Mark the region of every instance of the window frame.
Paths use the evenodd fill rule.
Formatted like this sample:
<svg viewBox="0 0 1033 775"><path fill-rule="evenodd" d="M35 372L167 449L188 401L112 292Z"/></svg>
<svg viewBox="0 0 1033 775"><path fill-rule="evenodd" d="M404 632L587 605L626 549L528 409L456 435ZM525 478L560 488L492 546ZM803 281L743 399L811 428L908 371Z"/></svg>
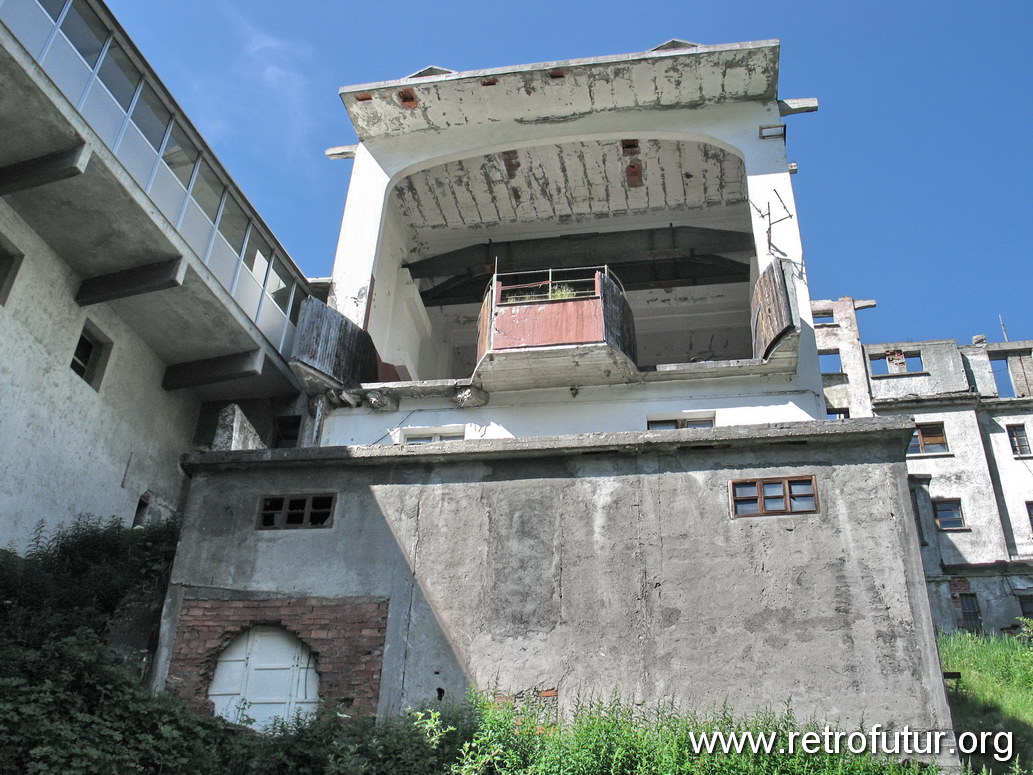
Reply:
<svg viewBox="0 0 1033 775"><path fill-rule="evenodd" d="M466 426L444 426L408 427L400 429L399 442L404 445L417 445L446 442L461 441L466 440ZM427 439L418 441L414 439Z"/></svg>
<svg viewBox="0 0 1033 775"><path fill-rule="evenodd" d="M938 530L944 532L953 532L970 531L971 529L966 522L962 506L962 502L960 498L936 498L931 501L932 505L934 520ZM941 523L941 518L938 507L942 504L957 504L957 512L961 525L944 527Z"/></svg>
<svg viewBox="0 0 1033 775"><path fill-rule="evenodd" d="M323 491L308 493L287 493L267 494L259 496L258 501L256 528L261 531L305 529L328 529L333 527L335 519L337 503L337 493ZM287 523L287 515L291 512L297 513L300 509L289 509L290 501L305 499L301 523ZM328 516L324 522L317 524L311 524L312 511L324 512L328 510ZM328 508L313 509L313 501L317 498L331 498ZM267 502L280 499L282 503L278 509L268 507ZM266 514L275 515L273 524L265 524Z"/></svg>
<svg viewBox="0 0 1033 775"><path fill-rule="evenodd" d="M1005 425L1012 454L1016 457L1028 456L1032 454L1028 434L1024 423L1015 423Z"/></svg>
<svg viewBox="0 0 1033 775"><path fill-rule="evenodd" d="M1020 608L1020 616L1023 618L1029 618L1033 619L1033 594L1015 594ZM1029 614L1026 613L1026 606L1023 602L1028 603L1029 609Z"/></svg>
<svg viewBox="0 0 1033 775"><path fill-rule="evenodd" d="M969 632L983 632L983 626L980 606L977 593L967 592L969 593L959 593L958 597L959 601L959 612L961 615L961 628ZM966 611L965 604L966 601L973 604L971 609ZM975 625L974 629L971 625L974 620Z"/></svg>
<svg viewBox="0 0 1033 775"><path fill-rule="evenodd" d="M820 504L815 474L794 476L753 478L730 481L728 490L730 510L732 518L776 516L790 516L820 513ZM790 483L805 482L810 484L811 492L806 494L813 498L813 508L798 510L792 510ZM736 486L753 485L757 488L753 496L736 496ZM782 496L764 494L764 484L782 484ZM785 509L765 509L765 500L782 497ZM757 501L757 511L749 512L737 512L737 505L749 501Z"/></svg>
<svg viewBox="0 0 1033 775"><path fill-rule="evenodd" d="M850 419L850 412L849 408L838 408L826 407L826 421L839 421L847 419Z"/></svg>
<svg viewBox="0 0 1033 775"><path fill-rule="evenodd" d="M707 417L701 416L669 416L665 417L647 417L646 422L646 431L660 431L711 428L715 427L715 419L712 415ZM674 423L674 428L656 427L652 427L658 423Z"/></svg>
<svg viewBox="0 0 1033 775"><path fill-rule="evenodd" d="M88 385L98 392L105 372L112 348L112 340L104 335L91 321L87 320L84 324L73 348L72 358L69 363L69 368ZM91 345L91 351L82 366L82 372L77 367L79 360L76 354L83 339L87 340Z"/></svg>
<svg viewBox="0 0 1033 775"><path fill-rule="evenodd" d="M950 447L946 436L944 422L933 422L931 423L917 423L906 453L907 456L924 455L944 455L951 454ZM926 440L926 436L938 436L942 438L942 442L943 450L935 450L931 451L926 449L926 444L937 443ZM917 451L912 451L912 446L916 439L918 442L918 447ZM939 433L931 433L930 430L939 428Z"/></svg>

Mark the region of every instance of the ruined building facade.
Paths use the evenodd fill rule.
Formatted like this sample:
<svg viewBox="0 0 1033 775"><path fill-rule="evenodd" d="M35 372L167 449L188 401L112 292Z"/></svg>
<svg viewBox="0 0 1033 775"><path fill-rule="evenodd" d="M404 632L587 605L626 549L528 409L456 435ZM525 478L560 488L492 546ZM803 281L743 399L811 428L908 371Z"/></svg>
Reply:
<svg viewBox="0 0 1033 775"><path fill-rule="evenodd" d="M460 73L432 67L399 80L341 89L359 144L335 152L356 159L330 282L303 277L103 5L85 0L1 0L0 132L12 141L0 147L0 344L5 356L0 494L11 540L24 545L35 518L88 511L142 522L177 509L184 520L154 667L154 684L231 718L246 699L257 722L328 700L379 713L459 696L469 686L540 695L565 708L586 692L747 711L793 700L798 712L853 725L869 719L927 729L950 727L932 625L952 612L954 587L1018 583L1019 554L989 576L998 538L975 529L932 542L931 508L950 526L942 501L960 498L967 520L983 514L927 468L947 462L905 456L914 428L906 378L867 376L871 355L842 344L844 379L823 375L819 358L853 323L814 324L808 287L785 144L785 121L817 103L779 97L777 41L708 46L673 40L642 53ZM911 346L880 351L896 372ZM981 418L994 399L964 394ZM1012 509L1008 549L1024 546ZM852 416L829 423L826 402ZM966 374L958 355L942 379ZM941 403L961 392L946 381Z"/></svg>

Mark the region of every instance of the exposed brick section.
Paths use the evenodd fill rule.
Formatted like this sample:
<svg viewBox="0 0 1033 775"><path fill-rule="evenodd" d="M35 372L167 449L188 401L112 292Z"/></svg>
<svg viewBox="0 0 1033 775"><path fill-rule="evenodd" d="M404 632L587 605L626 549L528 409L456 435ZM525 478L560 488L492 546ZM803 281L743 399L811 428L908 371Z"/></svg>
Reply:
<svg viewBox="0 0 1033 775"><path fill-rule="evenodd" d="M969 578L965 577L954 577L949 580L949 590L954 606L960 609L960 600L957 596L962 593L967 593L971 592L971 587Z"/></svg>
<svg viewBox="0 0 1033 775"><path fill-rule="evenodd" d="M168 686L197 710L212 712L213 707L206 696L220 652L239 634L256 625L279 626L295 635L311 649L320 679L319 693L322 700L342 703L360 710L375 711L378 700L388 609L387 599L371 597L331 598L234 599L224 600L187 598L183 601L173 647Z"/></svg>

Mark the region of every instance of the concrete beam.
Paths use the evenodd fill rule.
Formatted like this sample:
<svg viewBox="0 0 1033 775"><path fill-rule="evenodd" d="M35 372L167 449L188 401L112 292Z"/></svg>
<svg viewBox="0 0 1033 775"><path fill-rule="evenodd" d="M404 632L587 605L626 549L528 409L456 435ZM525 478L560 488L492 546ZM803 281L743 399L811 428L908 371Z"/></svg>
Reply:
<svg viewBox="0 0 1033 775"><path fill-rule="evenodd" d="M128 297L183 286L188 262L181 257L168 261L158 262L104 275L88 278L81 283L75 299L79 306L86 306Z"/></svg>
<svg viewBox="0 0 1033 775"><path fill-rule="evenodd" d="M171 365L166 368L162 384L162 388L169 391L206 385L249 377L256 377L261 374L265 359L263 352L256 350Z"/></svg>
<svg viewBox="0 0 1033 775"><path fill-rule="evenodd" d="M17 162L0 168L0 196L14 193L76 176L84 173L92 154L90 147L83 143L72 148Z"/></svg>
<svg viewBox="0 0 1033 775"><path fill-rule="evenodd" d="M798 98L792 99L778 100L779 111L781 116L795 115L800 113L815 112L819 109L819 104L817 98Z"/></svg>

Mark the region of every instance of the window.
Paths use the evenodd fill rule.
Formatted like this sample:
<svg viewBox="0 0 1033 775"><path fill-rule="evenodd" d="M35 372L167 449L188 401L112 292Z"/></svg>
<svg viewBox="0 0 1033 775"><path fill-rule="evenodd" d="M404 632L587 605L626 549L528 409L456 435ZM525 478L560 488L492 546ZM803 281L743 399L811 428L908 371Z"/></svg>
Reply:
<svg viewBox="0 0 1033 775"><path fill-rule="evenodd" d="M733 516L749 516L816 512L818 507L815 480L813 476L787 478L732 481L730 485L732 504Z"/></svg>
<svg viewBox="0 0 1033 775"><path fill-rule="evenodd" d="M924 364L920 352L912 352L908 353L898 350L893 350L880 354L873 355L869 357L872 376L883 376L905 374L915 374L924 373Z"/></svg>
<svg viewBox="0 0 1033 775"><path fill-rule="evenodd" d="M214 705L215 714L235 723L246 723L256 729L264 727L274 718L292 719L297 714L317 710L319 680L314 658L309 648L297 638L279 627L256 626L235 638L219 656L208 692L208 697Z"/></svg>
<svg viewBox="0 0 1033 775"><path fill-rule="evenodd" d="M824 311L822 312L815 312L812 314L812 318L815 325L827 325L835 323L834 313L830 311Z"/></svg>
<svg viewBox="0 0 1033 775"><path fill-rule="evenodd" d="M962 530L966 528L961 506L961 501L956 499L948 499L944 500L934 500L933 505L934 513L937 526L941 531Z"/></svg>
<svg viewBox="0 0 1033 775"><path fill-rule="evenodd" d="M647 420L647 430L671 430L693 428L710 428L714 427L714 418L699 418L685 417L683 418L673 418L653 419Z"/></svg>
<svg viewBox="0 0 1033 775"><path fill-rule="evenodd" d="M334 494L317 494L313 495L285 495L265 496L261 498L258 525L259 529L326 528L332 527L335 498Z"/></svg>
<svg viewBox="0 0 1033 775"><path fill-rule="evenodd" d="M945 436L943 423L917 424L907 451L908 455L939 453L945 453L949 451Z"/></svg>
<svg viewBox="0 0 1033 775"><path fill-rule="evenodd" d="M978 601L976 594L972 593L960 593L959 599L962 616L961 627L970 632L982 632L982 624Z"/></svg>
<svg viewBox="0 0 1033 775"><path fill-rule="evenodd" d="M417 428L404 430L403 443L408 444L423 444L448 441L461 441L465 439L465 431L453 428L449 429Z"/></svg>
<svg viewBox="0 0 1033 775"><path fill-rule="evenodd" d="M1017 595L1018 601L1020 606L1021 616L1025 618L1033 618L1033 595Z"/></svg>
<svg viewBox="0 0 1033 775"><path fill-rule="evenodd" d="M84 326L74 350L70 364L70 368L92 387L98 389L110 349L110 340L107 339L88 321Z"/></svg>
<svg viewBox="0 0 1033 775"><path fill-rule="evenodd" d="M1031 530L1033 530L1033 501L1026 501L1026 505L1027 513L1031 526Z"/></svg>
<svg viewBox="0 0 1033 775"><path fill-rule="evenodd" d="M0 245L0 305L6 304L8 298L23 257L6 251L2 245Z"/></svg>
<svg viewBox="0 0 1033 775"><path fill-rule="evenodd" d="M842 373L842 365L839 350L829 352L819 353L819 358L820 372L823 374L833 374Z"/></svg>
<svg viewBox="0 0 1033 775"><path fill-rule="evenodd" d="M1015 392L1014 385L1011 376L1007 354L999 357L992 357L990 360L991 369L994 378L998 397L1003 398L1010 398L1015 397Z"/></svg>
<svg viewBox="0 0 1033 775"><path fill-rule="evenodd" d="M275 417L275 437L273 445L274 448L297 448L299 439L301 423L301 415L287 415Z"/></svg>
<svg viewBox="0 0 1033 775"><path fill-rule="evenodd" d="M137 504L132 525L134 527L143 526L146 522L149 506L150 499L148 494L146 493L140 497Z"/></svg>
<svg viewBox="0 0 1033 775"><path fill-rule="evenodd" d="M1024 424L1007 425L1007 430L1012 452L1015 455L1030 455L1031 451L1029 441Z"/></svg>
<svg viewBox="0 0 1033 775"><path fill-rule="evenodd" d="M840 420L849 419L850 416L849 409L843 408L827 408L826 417L829 420Z"/></svg>

